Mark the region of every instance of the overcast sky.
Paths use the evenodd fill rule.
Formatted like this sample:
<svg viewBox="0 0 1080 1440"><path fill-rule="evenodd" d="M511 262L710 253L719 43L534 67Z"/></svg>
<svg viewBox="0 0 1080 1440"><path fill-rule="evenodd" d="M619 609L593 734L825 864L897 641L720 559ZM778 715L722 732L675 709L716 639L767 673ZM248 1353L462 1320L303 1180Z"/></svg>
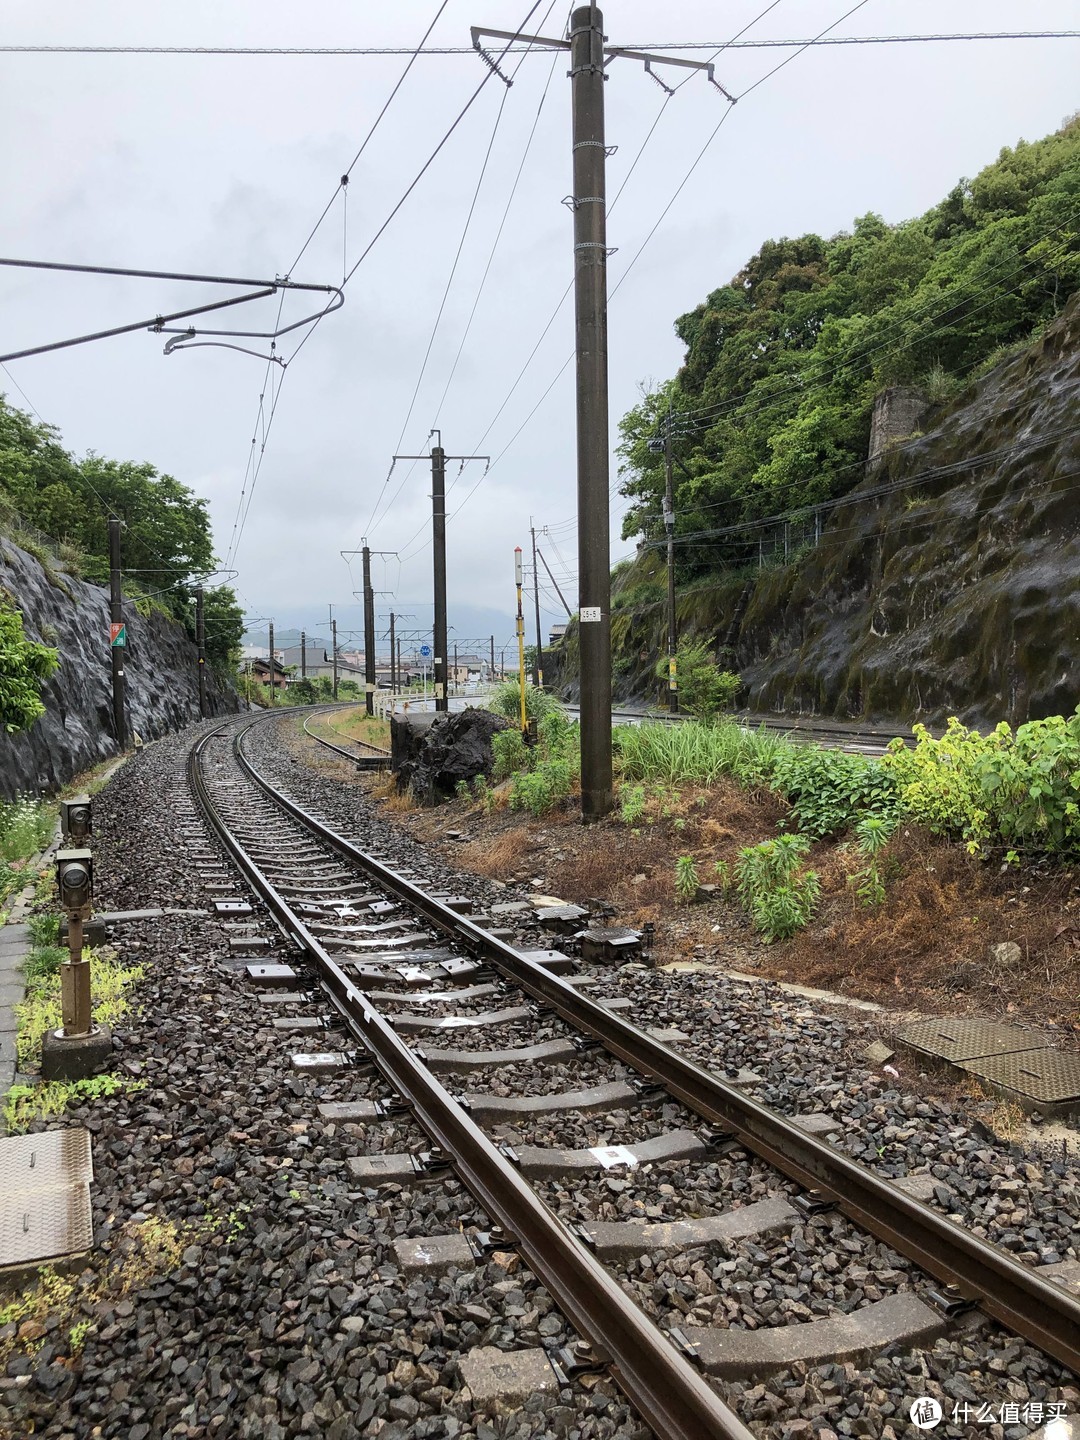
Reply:
<svg viewBox="0 0 1080 1440"><path fill-rule="evenodd" d="M449 455L491 454L493 466L449 464L449 586L450 620L459 636L512 635L513 546L528 546L529 517L552 531L541 543L571 605L577 605L573 369L572 300L565 302L515 390L510 390L572 277L569 102L566 56L507 57L513 88L493 78L347 286L345 308L322 321L286 372L271 366L278 405L252 488L272 398L264 361L223 348L162 354L163 338L143 332L11 363L0 390L60 428L70 449L153 463L209 499L219 557L235 552L236 584L250 614L313 627L333 601L344 631L361 623L351 590L361 582L338 552L369 543L393 554L374 562L380 615L392 606L431 625L430 489L426 462L389 471L393 452L423 453L436 423ZM0 222L5 256L260 278L286 274L403 70L407 56L319 57L0 54ZM1079 41L1063 40L811 48L737 105L610 304L611 435L643 382L668 378L683 358L672 322L732 276L765 238L815 231L829 236L870 210L894 222L923 211L1021 137L1035 141L1077 109ZM401 0L392 6L330 0L302 8L276 0L193 1L169 7L118 0L7 0L2 44L414 47L437 12L438 0ZM418 59L334 204L291 276L334 285L352 267L487 71L472 54ZM606 85L609 198L619 189L661 107L664 111L608 221L613 290L728 106L721 93L696 76L670 100L636 62L618 60ZM0 349L2 353L236 294L202 286L0 270ZM833 35L1077 28L1076 6L1066 0L868 0ZM612 44L725 41L765 9L766 0L609 3L605 25ZM517 29L530 0L449 0L428 45L468 45L470 24ZM781 0L743 38L810 38L848 11L855 0ZM737 96L791 52L735 49L719 57L716 77ZM270 331L279 308L272 298L203 322ZM491 155L422 380L421 368L490 141ZM560 35L569 7L542 0L527 28ZM482 291L480 285L534 121L536 131ZM288 296L284 323L318 307L318 297ZM562 615L549 586L543 600L545 623ZM623 553L615 501L612 558ZM288 358L305 332L279 342Z"/></svg>

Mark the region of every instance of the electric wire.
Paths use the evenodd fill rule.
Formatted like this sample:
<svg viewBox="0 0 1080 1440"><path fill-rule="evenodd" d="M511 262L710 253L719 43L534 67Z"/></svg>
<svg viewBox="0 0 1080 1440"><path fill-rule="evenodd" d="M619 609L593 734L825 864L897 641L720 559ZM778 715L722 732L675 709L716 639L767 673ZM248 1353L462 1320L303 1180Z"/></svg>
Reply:
<svg viewBox="0 0 1080 1440"><path fill-rule="evenodd" d="M413 53L408 47L345 47L161 46L0 44L0 53L54 55L109 55L322 57L376 57L409 55ZM818 41L801 39L773 39L749 41L646 41L629 43L623 48L680 51L710 50L715 48L764 49L804 48L810 44L842 46L962 42L1071 39L1080 38L1080 30L1042 30L837 37ZM477 53L472 46L427 47L422 52L425 57L470 56ZM525 54L527 47L511 47L504 54Z"/></svg>

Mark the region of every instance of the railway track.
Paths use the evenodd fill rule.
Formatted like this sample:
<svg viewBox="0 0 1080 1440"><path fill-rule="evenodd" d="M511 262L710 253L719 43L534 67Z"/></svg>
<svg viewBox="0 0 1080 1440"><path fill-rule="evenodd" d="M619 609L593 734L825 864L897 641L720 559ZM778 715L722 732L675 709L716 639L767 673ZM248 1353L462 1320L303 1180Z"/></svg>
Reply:
<svg viewBox="0 0 1080 1440"><path fill-rule="evenodd" d="M733 712L729 719L748 729L763 729L783 735L798 743L814 744L874 756L883 754L891 741L898 739L909 747L915 743L911 733L886 728L862 727L853 724L813 717L792 717L744 712ZM613 724L679 724L691 719L688 715L614 707L612 711ZM566 711L576 718L579 714L579 706L565 706Z"/></svg>
<svg viewBox="0 0 1080 1440"><path fill-rule="evenodd" d="M359 770L383 770L390 764L390 753L367 742L349 737L348 744L352 749L337 743L318 733L311 723L313 716L306 716L303 721L303 730L306 735L320 745L355 763ZM318 719L327 720L328 729L330 727L327 718L334 710L320 712ZM344 738L338 735L338 739Z"/></svg>
<svg viewBox="0 0 1080 1440"><path fill-rule="evenodd" d="M229 723L202 737L190 753L189 776L195 796L229 856L279 927L286 966L252 964L252 983L283 983L264 997L280 1030L317 1036L320 1050L293 1058L297 1072L322 1078L338 1097L320 1107L324 1121L365 1120L370 1152L349 1162L361 1184L431 1185L454 1175L482 1207L491 1228L402 1243L401 1264L468 1263L501 1249L517 1249L581 1339L553 1356L554 1373L565 1380L582 1370L606 1369L660 1437L748 1437L751 1433L710 1383L784 1364L856 1359L887 1347L928 1345L973 1304L1071 1370L1080 1369L1080 1304L1062 1287L925 1204L926 1179L892 1183L846 1157L824 1137L754 1101L745 1077L722 1078L680 1055L677 1036L640 1029L603 998L603 971L585 975L556 952L521 952L453 897L434 895L307 811L270 781L246 751L255 722ZM691 1326L638 1258L658 1249L708 1250L788 1235L797 1254L823 1242L840 1249L861 1230L901 1260L866 1304L762 1331ZM720 1213L673 1222L566 1223L565 1176L586 1189L585 1211L603 1215L611 1179L651 1164L665 1174L678 1164L679 1183ZM383 1151L371 1136L392 1121L409 1124L413 1142L402 1155ZM568 1148L532 1141L568 1138L609 1142ZM732 1188L749 1202L734 1210L723 1209ZM569 1075L575 1088L555 1089Z"/></svg>

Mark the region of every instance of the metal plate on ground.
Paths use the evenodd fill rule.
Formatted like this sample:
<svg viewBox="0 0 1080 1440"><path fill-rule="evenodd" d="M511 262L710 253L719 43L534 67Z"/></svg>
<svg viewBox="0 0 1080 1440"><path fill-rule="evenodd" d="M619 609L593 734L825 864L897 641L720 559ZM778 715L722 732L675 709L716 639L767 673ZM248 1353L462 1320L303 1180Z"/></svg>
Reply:
<svg viewBox="0 0 1080 1440"><path fill-rule="evenodd" d="M92 1245L92 1221L89 1183L83 1182L60 1189L43 1191L26 1191L0 1197L0 1269L17 1268L88 1251Z"/></svg>
<svg viewBox="0 0 1080 1440"><path fill-rule="evenodd" d="M912 1047L955 1063L1019 1052L1046 1049L1046 1041L1036 1033L1015 1027L976 1019L962 1018L924 1021L904 1027L896 1032L896 1039Z"/></svg>
<svg viewBox="0 0 1080 1440"><path fill-rule="evenodd" d="M1071 1101L1080 1103L1080 1055L1047 1049L1037 1049L999 1056L978 1058L961 1064L960 1068L995 1085L1014 1090L1021 1096L1044 1105L1064 1105Z"/></svg>
<svg viewBox="0 0 1080 1440"><path fill-rule="evenodd" d="M90 1134L84 1129L64 1129L0 1139L0 1196L11 1196L15 1193L59 1189L78 1183L87 1183L93 1179Z"/></svg>

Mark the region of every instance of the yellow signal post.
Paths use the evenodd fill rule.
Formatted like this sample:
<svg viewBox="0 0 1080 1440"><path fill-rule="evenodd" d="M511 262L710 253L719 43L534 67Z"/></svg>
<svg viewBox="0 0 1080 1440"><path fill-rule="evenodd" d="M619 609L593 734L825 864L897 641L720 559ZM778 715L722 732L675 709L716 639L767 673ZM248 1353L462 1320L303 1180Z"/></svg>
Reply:
<svg viewBox="0 0 1080 1440"><path fill-rule="evenodd" d="M520 721L523 736L528 734L528 728L525 691L525 667L524 624L522 591L523 585L522 550L519 545L515 550L515 577L517 600L516 628L518 641L519 664Z"/></svg>

